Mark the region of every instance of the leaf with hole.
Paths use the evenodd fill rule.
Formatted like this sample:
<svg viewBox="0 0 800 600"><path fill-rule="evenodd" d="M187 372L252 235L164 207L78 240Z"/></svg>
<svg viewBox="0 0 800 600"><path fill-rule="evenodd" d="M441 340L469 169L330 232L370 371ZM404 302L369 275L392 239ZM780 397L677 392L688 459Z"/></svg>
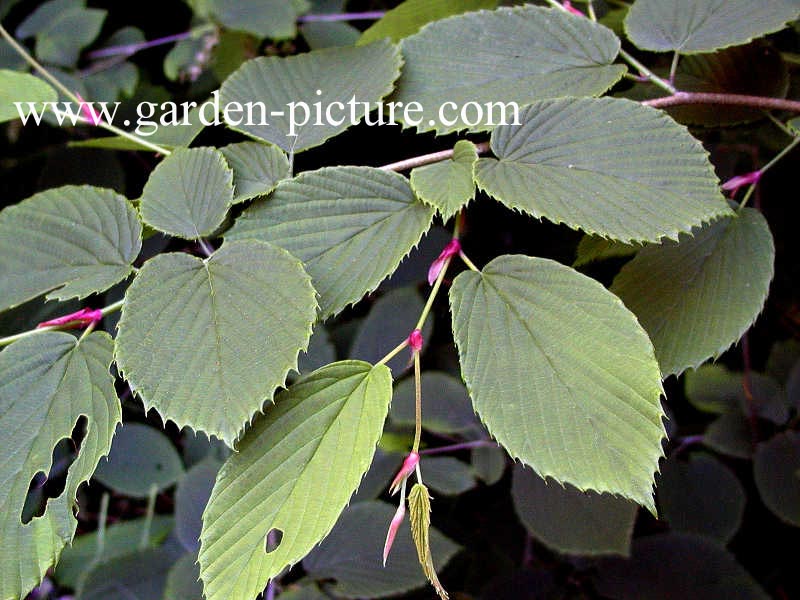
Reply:
<svg viewBox="0 0 800 600"><path fill-rule="evenodd" d="M163 419L214 435L231 445L278 386L282 385L288 372L296 367L299 350L306 349L316 311L314 290L299 261L283 250L266 243L251 241L227 242L209 258L204 260L181 253L160 254L147 262L127 291L118 330L116 353L117 363L135 393L141 397L147 409L155 407Z"/></svg>
<svg viewBox="0 0 800 600"><path fill-rule="evenodd" d="M204 515L199 558L206 599L253 598L288 565L295 564L328 534L370 465L391 400L391 376L388 368L357 361L343 361L326 366L301 379L276 397L275 405L269 407L242 439L235 453L223 465Z"/></svg>
<svg viewBox="0 0 800 600"><path fill-rule="evenodd" d="M661 378L650 341L632 314L598 282L552 260L507 254L494 259L479 272L465 271L456 277L450 292L454 337L458 348L463 375L476 409L491 434L512 456L533 467L541 476L572 484L579 489L613 493L634 500L654 512L652 489L664 435Z"/></svg>
<svg viewBox="0 0 800 600"><path fill-rule="evenodd" d="M72 540L77 524L73 513L78 487L90 478L101 457L109 451L114 430L121 419L121 409L109 370L112 361L113 341L106 333L92 333L80 341L65 332L46 332L14 343L0 353L0 429L14 433L6 442L0 478L5 483L0 488L0 535L8 559L0 562L0 598L23 598L40 582L46 571L56 563L64 546ZM39 472L49 473L53 448L61 439L70 438L76 425L85 420L85 433L74 461L69 467L64 490L58 497L49 500L43 515L23 524L21 514L32 478Z"/></svg>
<svg viewBox="0 0 800 600"><path fill-rule="evenodd" d="M521 126L500 126L492 132L491 148L497 158L480 158L476 166L476 180L480 188L510 208L590 233L625 242L656 242L663 238L677 239L679 234L732 212L719 191L718 181L704 149L687 131L660 111L623 99L566 98L536 103L520 111Z"/></svg>

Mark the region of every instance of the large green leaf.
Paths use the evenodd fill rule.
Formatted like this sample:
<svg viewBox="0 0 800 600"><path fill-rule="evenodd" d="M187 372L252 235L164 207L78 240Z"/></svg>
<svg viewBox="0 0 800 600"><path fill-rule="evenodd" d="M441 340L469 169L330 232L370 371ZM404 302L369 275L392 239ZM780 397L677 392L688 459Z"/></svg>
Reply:
<svg viewBox="0 0 800 600"><path fill-rule="evenodd" d="M384 16L363 32L358 41L359 46L387 37L396 42L417 32L425 24L451 16L481 9L492 9L497 7L499 0L406 0L387 12Z"/></svg>
<svg viewBox="0 0 800 600"><path fill-rule="evenodd" d="M228 242L206 260L179 253L162 254L147 262L127 291L118 333L116 355L118 365L147 408L154 407L165 418L214 435L232 445L242 429L271 397L276 387L282 385L289 370L296 367L297 353L307 345L316 308L313 288L300 263L286 252L262 241Z"/></svg>
<svg viewBox="0 0 800 600"><path fill-rule="evenodd" d="M272 191L279 181L290 177L291 168L285 153L275 146L254 142L242 142L223 147L221 151L233 171L233 180L235 191L233 202L237 203L245 201L260 195L265 195Z"/></svg>
<svg viewBox="0 0 800 600"><path fill-rule="evenodd" d="M364 116L363 103L369 103L371 108L392 90L393 83L398 76L401 60L397 48L384 40L365 46L332 48L284 58L274 57L260 57L246 62L223 83L220 93L222 104L237 102L246 107L255 102L263 103L264 119L257 105L251 121L245 115L239 125L227 120L231 127L248 135L271 142L288 152L297 152L317 146L351 126L351 108L347 103L354 97L357 104L356 122ZM321 103L321 115L317 115L315 103ZM331 109L331 119L326 119L325 110ZM334 103L340 103L339 109L333 111ZM305 115L308 123L301 125Z"/></svg>
<svg viewBox="0 0 800 600"><path fill-rule="evenodd" d="M561 553L580 555L597 555L610 554L629 555L631 539L638 506L633 502L607 494L598 494L594 492L582 492L570 485L563 486L557 482L547 482L531 470L521 465L516 465L513 472L512 495L516 512L526 529L542 543Z"/></svg>
<svg viewBox="0 0 800 600"><path fill-rule="evenodd" d="M477 153L474 144L465 140L461 140L455 145L452 159L416 168L411 173L410 180L412 187L419 198L435 207L446 221L466 204L474 198L475 186L473 177L474 167L477 160Z"/></svg>
<svg viewBox="0 0 800 600"><path fill-rule="evenodd" d="M770 440L757 446L754 456L754 479L764 504L783 521L796 526L800 526L800 434L792 431L787 431L774 437Z"/></svg>
<svg viewBox="0 0 800 600"><path fill-rule="evenodd" d="M74 514L77 488L90 477L101 457L109 451L115 427L121 418L121 409L109 370L112 360L113 342L106 333L93 333L79 341L68 333L48 332L16 342L0 353L0 428L7 433L0 471L0 537L3 547L0 563L0 597L4 599L23 599L58 559L63 547L72 540L77 524ZM76 459L69 468L64 490L58 498L49 500L44 515L22 524L21 514L31 480L38 472L49 473L53 448L60 439L69 438L81 417L86 418L86 432Z"/></svg>
<svg viewBox="0 0 800 600"><path fill-rule="evenodd" d="M295 179L281 182L271 197L247 210L226 234L226 239L260 239L284 247L304 262L320 296L320 310L323 318L336 313L376 288L385 277L393 272L429 227L433 216L433 209L415 199L407 179L395 173L367 167L331 167L303 173Z"/></svg>
<svg viewBox="0 0 800 600"><path fill-rule="evenodd" d="M626 32L635 45L643 49L654 51L677 51L681 53L709 52L718 49L743 44L753 39L781 29L800 14L800 6L796 0L636 0L625 19Z"/></svg>
<svg viewBox="0 0 800 600"><path fill-rule="evenodd" d="M290 39L296 37L296 22L298 13L293 2L285 0L204 0L205 5L214 18L227 28L236 31L242 31L250 33L259 38Z"/></svg>
<svg viewBox="0 0 800 600"><path fill-rule="evenodd" d="M570 483L581 490L608 491L634 500L654 511L652 494L653 476L662 453L661 442L665 434L662 419L660 374L651 343L633 315L599 283L551 260L507 254L492 261L480 272L465 271L456 278L450 292L454 336L458 347L463 374L475 407L492 435L516 458L533 467L539 475Z"/></svg>
<svg viewBox="0 0 800 600"><path fill-rule="evenodd" d="M715 222L695 232L693 237L683 236L678 243L667 241L659 246L649 246L640 251L633 260L626 264L616 278L611 288L637 316L653 342L663 375L678 374L690 367L696 367L709 358L718 356L737 340L755 320L764 304L772 277L775 251L769 227L761 214L753 209L744 209L734 217Z"/></svg>
<svg viewBox="0 0 800 600"><path fill-rule="evenodd" d="M0 311L9 308L49 291L47 298L60 300L85 296L104 290L126 277L131 271L131 264L140 252L142 227L135 210L125 198L110 190L85 186L66 186L39 193L0 212Z"/></svg>
<svg viewBox="0 0 800 600"><path fill-rule="evenodd" d="M20 101L26 113L30 102L39 105L38 110L42 110L41 102L55 102L58 97L56 91L47 83L40 79L29 74L3 69L0 73L0 122L3 122L20 118L19 113L14 103Z"/></svg>
<svg viewBox="0 0 800 600"><path fill-rule="evenodd" d="M303 562L304 569L315 579L336 579L332 590L337 597L352 599L357 598L374 598L398 594L423 586L426 580L419 563L407 520L401 525L385 567L381 563L382 548L388 527L396 508L380 501L359 502L346 509L330 534L320 546L312 551ZM441 570L460 548L433 527L429 539L435 566Z"/></svg>
<svg viewBox="0 0 800 600"><path fill-rule="evenodd" d="M480 158L475 168L478 186L509 207L590 233L625 241L657 241L664 237L676 239L680 233L731 212L719 191L718 182L705 150L686 130L660 111L623 99L569 98L540 102L521 110L521 126L500 126L492 133L491 146L496 158Z"/></svg>
<svg viewBox="0 0 800 600"><path fill-rule="evenodd" d="M213 148L177 149L160 163L151 174L144 188L140 204L140 209L144 222L156 229L182 238L195 239L212 234L222 223L229 207L233 201L233 173L221 152Z"/></svg>
<svg viewBox="0 0 800 600"><path fill-rule="evenodd" d="M403 40L402 51L405 63L397 91L390 99L402 103L418 102L422 108L411 116L421 119L417 130L447 133L468 128L473 131L490 129L488 103L492 103L493 125L501 121L500 103L516 102L520 106L548 98L602 94L620 79L626 68L613 64L620 47L619 39L608 29L589 20L572 16L561 11L532 6L469 13L428 24L418 33ZM465 122L459 111L468 102L480 104L485 113L481 123L476 125ZM513 122L513 110L507 106L506 122ZM477 112L473 110L467 114L470 123L474 123ZM439 113L445 103L450 103L444 116Z"/></svg>
<svg viewBox="0 0 800 600"><path fill-rule="evenodd" d="M288 565L297 563L330 531L369 466L384 423L391 397L391 376L388 368L357 361L343 361L326 366L305 377L277 396L276 401L243 437L238 449L223 466L204 515L199 558L206 600L254 598L264 587L269 579L276 576ZM282 534L276 549L272 549L269 540L271 532Z"/></svg>

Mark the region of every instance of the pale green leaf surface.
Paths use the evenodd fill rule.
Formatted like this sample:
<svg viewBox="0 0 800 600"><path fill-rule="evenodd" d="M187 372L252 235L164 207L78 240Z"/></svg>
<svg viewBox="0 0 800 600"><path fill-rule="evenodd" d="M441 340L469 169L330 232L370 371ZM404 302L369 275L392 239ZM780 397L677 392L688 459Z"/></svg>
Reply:
<svg viewBox="0 0 800 600"><path fill-rule="evenodd" d="M280 181L290 177L290 166L285 153L275 146L254 142L243 142L222 147L221 151L233 171L233 182L235 190L233 202L237 203L245 201L260 195L265 195L271 192Z"/></svg>
<svg viewBox="0 0 800 600"><path fill-rule="evenodd" d="M492 261L480 272L465 271L456 278L450 292L454 336L459 352L463 375L475 407L491 434L516 458L533 467L539 475L570 483L582 490L608 491L634 500L654 511L652 488L665 433L662 419L660 374L651 343L633 315L599 283L551 260L507 254Z"/></svg>
<svg viewBox="0 0 800 600"><path fill-rule="evenodd" d="M757 446L754 456L754 477L757 488L765 505L784 522L800 527L800 434L788 430Z"/></svg>
<svg viewBox="0 0 800 600"><path fill-rule="evenodd" d="M369 501L356 504L346 509L330 534L303 562L303 566L314 579L334 578L337 584L332 587L336 596L349 599L374 598L398 594L423 586L426 580L419 564L407 519L400 527L385 567L381 563L382 550L388 526L397 508L381 501ZM436 567L441 570L458 550L458 546L433 527L429 536L432 556Z"/></svg>
<svg viewBox="0 0 800 600"><path fill-rule="evenodd" d="M640 48L653 51L677 51L681 53L709 52L717 49L744 44L751 40L779 30L800 15L800 4L795 0L637 0L630 9L625 21L626 32L633 43Z"/></svg>
<svg viewBox="0 0 800 600"><path fill-rule="evenodd" d="M475 186L473 175L478 156L474 144L462 139L455 144L453 158L447 160L413 169L410 176L410 182L414 191L419 198L437 209L445 221L455 214L466 204L474 198Z"/></svg>
<svg viewBox="0 0 800 600"><path fill-rule="evenodd" d="M400 69L401 59L396 47L387 42L377 42L366 46L331 48L284 58L276 57L260 57L246 62L223 83L220 92L221 103L239 102L244 105L257 101L264 103L267 113L266 124L262 125L257 110L252 125L230 123L231 127L253 137L271 142L288 152L298 152L317 146L350 127L351 110L347 103L354 96L358 103L370 103L371 107L391 91ZM320 102L324 110L337 102L342 103L341 111L333 110L331 119L318 122L313 111L316 102ZM308 116L307 124L293 126L291 103L295 103L294 124L302 122ZM355 112L358 119L363 117L363 105ZM307 116L300 103L304 103L312 110ZM343 121L336 126L333 119Z"/></svg>
<svg viewBox="0 0 800 600"><path fill-rule="evenodd" d="M150 226L171 235L189 239L195 239L212 234L222 223L234 197L233 173L221 152L213 148L178 149L164 159L153 171L144 187L140 204L140 209L143 221Z"/></svg>
<svg viewBox="0 0 800 600"><path fill-rule="evenodd" d="M41 192L0 212L0 310L8 309L49 291L47 298L61 300L89 295L106 289L128 276L141 247L142 227L134 208L125 198L110 190L85 186L67 186Z"/></svg>
<svg viewBox="0 0 800 600"><path fill-rule="evenodd" d="M718 181L704 149L686 130L660 111L623 99L566 98L541 102L520 110L521 126L500 126L492 132L491 147L497 158L480 158L476 166L476 180L479 187L510 208L590 233L626 242L658 241L663 238L677 239L680 233L732 212L719 191Z"/></svg>
<svg viewBox="0 0 800 600"><path fill-rule="evenodd" d="M243 437L237 451L223 466L203 517L204 527L201 537L200 564L206 600L253 598L288 565L295 564L329 533L369 466L382 430L391 397L391 376L388 368L357 361L343 361L326 366L305 377L277 396L275 402ZM281 543L270 553L266 553L266 539L271 530L282 531Z"/></svg>
<svg viewBox="0 0 800 600"><path fill-rule="evenodd" d="M19 114L14 102L21 102L24 112L27 112L29 102L36 103L39 111L42 108L40 102L55 102L58 97L57 93L49 84L35 76L25 73L2 69L0 73L0 122L18 119Z"/></svg>
<svg viewBox="0 0 800 600"><path fill-rule="evenodd" d="M530 469L520 465L514 465L511 493L517 515L527 530L538 540L550 548L563 554L586 555L601 555L614 554L628 556L638 507L635 503L606 493L582 492L570 485L563 486L556 481L545 481Z"/></svg>
<svg viewBox="0 0 800 600"><path fill-rule="evenodd" d="M153 485L159 492L175 484L184 474L183 464L177 451L169 439L160 431L148 425L137 423L127 423L119 428L114 437L111 450L105 460L100 461L93 477L102 484L121 494L137 498L147 498Z"/></svg>
<svg viewBox="0 0 800 600"><path fill-rule="evenodd" d="M269 198L250 207L226 234L226 239L260 239L285 248L304 262L319 295L320 311L323 319L342 310L376 288L399 264L429 228L433 217L433 209L415 199L407 179L395 173L367 167L331 167L303 173L294 179L281 182Z"/></svg>
<svg viewBox="0 0 800 600"><path fill-rule="evenodd" d="M417 127L420 131L434 130L441 134L468 128L473 131L491 129L486 103L517 103L521 106L551 97L601 95L622 77L626 67L614 64L621 42L610 30L587 19L566 14L562 11L530 6L475 12L448 18L426 25L416 34L403 40L402 51L405 63L397 91L390 99L404 103L419 102L423 111L412 115L423 120ZM478 102L484 110L484 121L477 125L469 126L451 105L445 115L452 125L439 121L439 108L446 102L453 102L460 108L468 102ZM501 121L501 107L494 105L492 122L495 126ZM508 106L506 122L513 122L514 111ZM474 112L468 115L471 123L475 117Z"/></svg>
<svg viewBox="0 0 800 600"><path fill-rule="evenodd" d="M0 536L3 542L3 551L0 555L0 599L22 599L41 580L47 569L55 564L64 546L72 540L77 524L73 514L78 486L89 479L101 457L109 451L115 427L121 418L121 409L109 370L112 360L113 342L106 333L92 333L80 342L66 332L48 332L16 342L0 353L0 429L14 434L8 436L0 465ZM21 523L21 513L31 480L37 472L50 472L53 448L60 439L69 438L80 417L87 418L87 430L76 459L69 468L64 490L58 498L49 500L44 515L25 524Z"/></svg>
<svg viewBox="0 0 800 600"><path fill-rule="evenodd" d="M396 42L417 32L425 24L458 14L481 9L494 9L499 4L498 0L406 0L387 12L384 16L364 31L358 41L359 46L387 37Z"/></svg>
<svg viewBox="0 0 800 600"><path fill-rule="evenodd" d="M696 367L709 358L718 356L739 339L755 320L763 308L774 271L775 248L767 222L758 211L746 208L733 217L717 221L693 232L693 237L683 236L678 243L666 241L660 246L646 247L620 271L611 288L638 318L652 340L663 375L678 374L690 367Z"/></svg>
<svg viewBox="0 0 800 600"><path fill-rule="evenodd" d="M289 370L295 368L299 351L306 348L315 316L316 303L312 286L300 263L286 252L262 241L227 242L206 261L181 253L160 254L147 262L127 291L120 321L116 352L117 363L133 389L142 399L147 409L155 408L163 418L216 436L231 445L245 426L284 381Z"/></svg>

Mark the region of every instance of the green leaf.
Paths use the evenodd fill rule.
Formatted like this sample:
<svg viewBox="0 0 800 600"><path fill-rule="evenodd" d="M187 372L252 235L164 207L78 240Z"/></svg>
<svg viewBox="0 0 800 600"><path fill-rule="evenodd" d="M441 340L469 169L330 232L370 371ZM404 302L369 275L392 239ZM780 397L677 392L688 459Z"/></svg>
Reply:
<svg viewBox="0 0 800 600"><path fill-rule="evenodd" d="M423 371L421 382L423 417L422 425L424 429L437 433L448 434L462 433L472 429L478 425L467 390L462 382L446 373L434 371ZM414 379L409 377L400 382L395 388L390 415L392 424L413 427L415 423L415 402Z"/></svg>
<svg viewBox="0 0 800 600"><path fill-rule="evenodd" d="M800 435L791 430L775 436L770 440L757 446L754 456L754 474L755 482L764 504L783 521L795 526L800 526Z"/></svg>
<svg viewBox="0 0 800 600"><path fill-rule="evenodd" d="M171 441L161 432L150 426L137 423L128 423L120 427L115 435L111 449L106 460L101 460L94 474L96 480L118 493L137 498L147 498L153 485L159 492L175 484L184 474L182 461Z"/></svg>
<svg viewBox="0 0 800 600"><path fill-rule="evenodd" d="M374 289L394 270L430 227L434 209L415 199L407 179L395 173L367 167L331 167L303 173L294 179L281 182L268 200L255 204L243 214L226 234L226 239L260 239L285 248L304 262L320 298L320 311L323 319L340 311Z"/></svg>
<svg viewBox="0 0 800 600"><path fill-rule="evenodd" d="M210 235L220 227L233 200L233 174L221 152L213 148L200 148L184 149L180 148L166 157L153 171L144 187L140 204L142 219L147 225L171 235L189 239L195 239Z"/></svg>
<svg viewBox="0 0 800 600"><path fill-rule="evenodd" d="M89 572L75 596L75 600L108 600L112 598L130 600L151 600L162 598L168 575L177 558L171 549L161 547L135 551L98 564Z"/></svg>
<svg viewBox="0 0 800 600"><path fill-rule="evenodd" d="M231 445L244 427L284 381L289 370L295 368L298 352L306 348L315 314L314 290L300 263L283 250L262 242L248 241L227 243L206 260L179 253L160 254L147 262L127 291L118 332L116 354L117 362L132 388L141 397L147 409L154 407L166 419L215 435Z"/></svg>
<svg viewBox="0 0 800 600"><path fill-rule="evenodd" d="M300 28L300 32L311 50L317 50L334 47L349 46L355 45L362 33L350 24L343 22L309 22L304 24Z"/></svg>
<svg viewBox="0 0 800 600"><path fill-rule="evenodd" d="M612 258L622 258L633 255L642 247L635 245L627 244L614 240L607 239L600 236L584 235L578 245L576 252L576 259L572 266L576 268L581 267L594 262Z"/></svg>
<svg viewBox="0 0 800 600"><path fill-rule="evenodd" d="M596 555L615 554L628 556L638 507L635 503L606 493L582 492L570 485L563 486L557 482L544 480L531 470L521 465L514 465L511 493L516 513L525 527L536 539L557 552L576 555Z"/></svg>
<svg viewBox="0 0 800 600"><path fill-rule="evenodd" d="M110 190L86 186L66 186L41 192L0 212L0 310L5 310L50 291L46 299L81 298L106 289L128 276L141 247L142 228L135 210L125 198Z"/></svg>
<svg viewBox="0 0 800 600"><path fill-rule="evenodd" d="M622 600L706 600L717 599L740 600L768 600L769 597L732 555L716 542L700 536L685 534L658 534L646 536L634 542L631 559L604 559L599 566L599 579L596 583L596 587L601 596Z"/></svg>
<svg viewBox="0 0 800 600"><path fill-rule="evenodd" d="M211 495L221 463L213 458L209 458L192 467L178 484L175 495L175 533L177 538L188 551L194 554L199 550L200 545L199 541L202 527L202 514Z"/></svg>
<svg viewBox="0 0 800 600"><path fill-rule="evenodd" d="M703 443L710 448L722 454L747 460L751 458L753 453L753 438L750 423L747 417L738 412L725 414L719 417L708 426L703 437Z"/></svg>
<svg viewBox="0 0 800 600"><path fill-rule="evenodd" d="M510 208L590 233L626 242L658 241L664 237L676 239L680 233L732 212L719 191L718 182L705 150L687 131L660 111L623 99L567 98L536 103L522 110L520 116L521 126L500 126L492 133L491 146L496 158L480 158L475 169L478 186Z"/></svg>
<svg viewBox="0 0 800 600"><path fill-rule="evenodd" d="M387 42L378 42L367 46L332 48L284 58L276 57L260 57L246 62L221 85L220 96L223 105L237 102L246 107L256 101L263 103L265 115L261 115L258 106L254 107L252 121L245 115L239 125L226 117L229 126L250 136L273 143L287 152L299 152L319 145L350 127L351 112L355 113L356 122L364 116L364 103L369 103L371 108L392 90L393 83L399 74L401 59L396 47ZM325 119L324 111L340 102L341 111L330 108L332 119ZM321 119L317 119L315 104L319 102L322 109ZM358 104L348 105L352 97ZM332 124L342 119L339 125Z"/></svg>
<svg viewBox="0 0 800 600"><path fill-rule="evenodd" d="M694 408L703 412L718 414L724 414L736 409L736 400L743 391L743 374L730 372L724 366L715 364L705 364L694 370L687 371L684 378L685 392L686 397Z"/></svg>
<svg viewBox="0 0 800 600"><path fill-rule="evenodd" d="M683 236L678 243L668 241L659 246L646 247L621 269L611 288L637 317L650 336L664 376L680 373L689 367L696 367L711 357L717 357L740 338L756 319L764 305L774 270L775 250L771 233L764 217L756 210L745 208L734 217L718 221L694 232L693 237Z"/></svg>
<svg viewBox="0 0 800 600"><path fill-rule="evenodd" d="M233 182L235 190L233 202L237 203L245 201L260 195L265 195L273 191L279 182L291 176L291 168L284 152L274 146L255 142L243 142L222 147L221 151L233 171Z"/></svg>
<svg viewBox="0 0 800 600"><path fill-rule="evenodd" d="M206 600L253 598L288 565L298 562L330 531L371 462L383 426L391 396L391 376L387 367L370 365L359 361L343 361L326 366L305 377L277 396L276 401L243 437L237 451L223 466L203 518L204 527L201 537L200 564ZM268 537L272 531L282 533L276 549L269 548Z"/></svg>
<svg viewBox="0 0 800 600"><path fill-rule="evenodd" d="M626 32L633 43L641 49L653 51L676 51L684 54L688 53L707 52L726 47L744 44L751 40L779 30L800 14L800 9L796 0L637 0L631 8L625 21Z"/></svg>
<svg viewBox="0 0 800 600"><path fill-rule="evenodd" d="M197 554L193 552L185 554L174 563L168 573L163 593L162 600L203 600L203 591L202 584L199 579L199 567L197 563Z"/></svg>
<svg viewBox="0 0 800 600"><path fill-rule="evenodd" d="M145 517L116 523L107 526L104 533L102 551L99 552L99 538L97 530L77 536L69 546L65 547L56 567L53 578L62 586L75 589L81 577L93 567L93 562L97 557L102 562L136 551L141 544L144 528L149 526ZM150 523L146 546L154 547L161 543L173 528L174 521L171 516L155 515Z"/></svg>
<svg viewBox="0 0 800 600"><path fill-rule="evenodd" d="M261 39L268 38L279 40L286 39L293 39L296 35L296 22L298 13L293 3L285 0L205 0L209 11L215 19L228 29L250 33Z"/></svg>
<svg viewBox="0 0 800 600"><path fill-rule="evenodd" d="M471 452L471 462L473 470L478 478L483 481L486 485L493 485L501 479L506 469L506 453L500 446L485 446L473 448Z"/></svg>
<svg viewBox="0 0 800 600"><path fill-rule="evenodd" d="M448 600L448 595L439 581L434 565L430 544L430 524L431 498L427 489L423 484L415 483L408 496L409 512L409 517L413 539L417 550L418 559L427 578L439 596L444 600Z"/></svg>
<svg viewBox="0 0 800 600"><path fill-rule="evenodd" d="M456 496L476 487L476 476L471 466L451 456L435 456L433 457L423 457L420 465L427 485L436 492L446 496Z"/></svg>
<svg viewBox="0 0 800 600"><path fill-rule="evenodd" d="M420 568L407 521L402 524L398 532L386 565L382 566L382 549L388 527L396 508L380 501L369 501L356 504L346 509L327 538L303 560L303 568L315 579L336 579L336 585L331 589L336 596L349 599L393 596L423 586L426 580ZM460 548L436 529L432 528L429 535L431 552L436 568L442 569Z"/></svg>
<svg viewBox="0 0 800 600"><path fill-rule="evenodd" d="M19 119L19 113L14 103L18 102L22 104L24 112L28 111L29 103L37 103L37 110L42 111L41 102L55 102L58 98L56 91L47 83L35 76L25 73L2 69L0 73L0 122Z"/></svg>
<svg viewBox="0 0 800 600"><path fill-rule="evenodd" d="M502 111L498 103L516 102L520 106L550 98L602 94L621 78L626 68L614 64L621 42L610 30L587 19L574 17L561 11L532 6L464 14L432 23L401 43L405 63L398 87L391 100L405 103L418 102L422 112L411 115L422 120L416 128L420 131L434 130L441 134L466 129L473 131L488 130L502 121ZM458 113L467 102L478 103L485 113L477 124L475 105L467 115L469 123ZM448 102L456 105L449 104L444 116L453 124L447 124L440 119L440 108ZM514 122L514 111L507 105L506 122Z"/></svg>
<svg viewBox="0 0 800 600"><path fill-rule="evenodd" d="M424 308L424 302L415 287L407 287L390 291L375 302L366 318L359 323L350 348L349 357L375 363L379 361L410 334ZM396 356L386 363L394 375L398 376L410 367L409 358L411 353L407 351ZM422 332L423 342L423 353L426 346L424 340L430 336L433 328L432 322L430 318L423 326Z"/></svg>
<svg viewBox="0 0 800 600"><path fill-rule="evenodd" d="M581 490L607 491L636 501L654 511L652 494L653 474L662 455L661 442L665 435L662 419L660 374L649 339L632 314L599 283L551 260L515 255L497 257L479 272L465 271L457 276L450 291L454 338L458 347L463 375L475 407L490 432L511 456L531 466L542 476L570 483Z"/></svg>
<svg viewBox="0 0 800 600"><path fill-rule="evenodd" d="M387 11L385 15L361 34L358 44L363 45L387 37L396 42L417 32L426 24L447 17L481 9L493 9L497 7L499 0L406 0L391 10Z"/></svg>
<svg viewBox="0 0 800 600"><path fill-rule="evenodd" d="M109 370L112 360L113 342L106 333L92 333L79 342L70 334L59 332L46 332L14 343L0 353L0 430L10 433L4 445L4 459L0 471L0 535L7 558L0 565L0 598L23 598L42 578L47 570L56 563L63 547L72 540L77 524L73 514L78 486L89 479L101 457L109 451L115 426L121 420L121 409ZM69 437L81 417L87 419L86 432L76 459L69 468L64 491L56 498L49 500L44 514L23 525L21 515L31 479L39 472L49 473L53 448L61 439Z"/></svg>
<svg viewBox="0 0 800 600"><path fill-rule="evenodd" d="M659 506L664 520L668 522L671 528L675 531L704 535L725 544L733 538L741 523L745 506L745 492L735 475L721 463L711 457L702 455L697 457L692 457L689 462L681 462L672 458L663 464L657 485Z"/></svg>
<svg viewBox="0 0 800 600"><path fill-rule="evenodd" d="M474 198L475 190L475 184L473 178L474 168L478 157L475 145L465 139L456 143L452 159L413 169L410 178L411 185L418 197L425 202L435 207L445 221L457 213L460 209Z"/></svg>

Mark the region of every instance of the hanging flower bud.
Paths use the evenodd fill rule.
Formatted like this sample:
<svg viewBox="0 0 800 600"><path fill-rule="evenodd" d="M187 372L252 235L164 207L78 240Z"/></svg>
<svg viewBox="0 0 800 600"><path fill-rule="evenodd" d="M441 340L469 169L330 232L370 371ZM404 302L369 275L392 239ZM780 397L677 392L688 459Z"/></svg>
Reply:
<svg viewBox="0 0 800 600"><path fill-rule="evenodd" d="M763 173L760 169L755 171L734 177L724 183L721 187L724 191L730 191L733 195L742 187L753 184L758 183Z"/></svg>
<svg viewBox="0 0 800 600"><path fill-rule="evenodd" d="M401 498L401 501L388 529L383 552L383 566L386 566L387 559L398 530L404 519L406 510L405 505L405 498Z"/></svg>
<svg viewBox="0 0 800 600"><path fill-rule="evenodd" d="M416 468L420 459L419 453L411 451L405 458L401 468L392 482L390 488L390 494L393 495L397 492L408 477Z"/></svg>
<svg viewBox="0 0 800 600"><path fill-rule="evenodd" d="M462 250L458 239L452 239L445 247L439 256L434 261L431 265L428 272L428 279L429 285L433 285L440 273L446 261L451 257L457 254Z"/></svg>
<svg viewBox="0 0 800 600"><path fill-rule="evenodd" d="M98 323L103 317L101 309L93 309L85 308L67 315L42 322L37 325L37 329L40 328L54 326L63 326L68 325L73 328L77 328L86 327L90 325Z"/></svg>

